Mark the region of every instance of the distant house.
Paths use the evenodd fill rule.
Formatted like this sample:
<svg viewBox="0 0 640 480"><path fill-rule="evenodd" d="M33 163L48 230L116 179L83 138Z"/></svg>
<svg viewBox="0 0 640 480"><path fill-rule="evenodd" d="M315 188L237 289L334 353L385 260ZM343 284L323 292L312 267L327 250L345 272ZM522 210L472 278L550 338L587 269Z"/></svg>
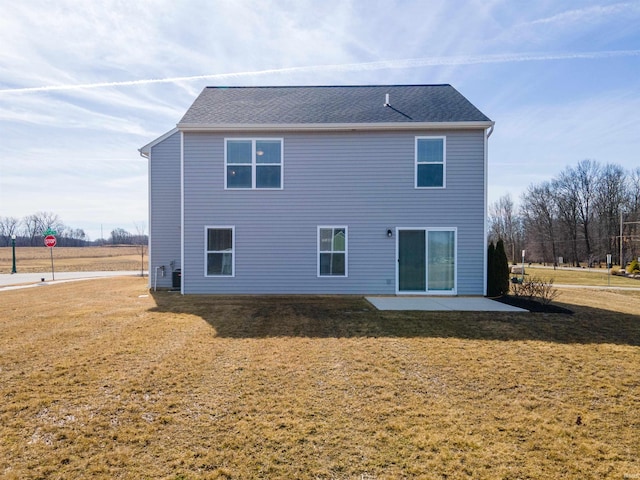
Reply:
<svg viewBox="0 0 640 480"><path fill-rule="evenodd" d="M494 123L450 85L380 85L366 86L268 87L206 87L174 129L139 150L149 160L150 220L150 283L160 288L171 287L178 281L184 294L409 294L484 295L486 268L487 140Z"/></svg>

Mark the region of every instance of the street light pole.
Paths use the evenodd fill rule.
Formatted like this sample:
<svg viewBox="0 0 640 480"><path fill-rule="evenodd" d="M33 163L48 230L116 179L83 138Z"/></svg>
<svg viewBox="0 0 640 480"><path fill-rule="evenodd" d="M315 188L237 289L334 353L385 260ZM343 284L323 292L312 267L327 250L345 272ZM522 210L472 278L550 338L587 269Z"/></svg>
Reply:
<svg viewBox="0 0 640 480"><path fill-rule="evenodd" d="M621 270L624 272L625 270L625 266L623 263L623 224L624 226L623 219L623 213L621 210L620 215L620 256L619 258Z"/></svg>
<svg viewBox="0 0 640 480"><path fill-rule="evenodd" d="M17 273L16 266L16 259L15 248L16 240L16 236L15 234L11 236L12 244L12 269L11 274L13 274Z"/></svg>

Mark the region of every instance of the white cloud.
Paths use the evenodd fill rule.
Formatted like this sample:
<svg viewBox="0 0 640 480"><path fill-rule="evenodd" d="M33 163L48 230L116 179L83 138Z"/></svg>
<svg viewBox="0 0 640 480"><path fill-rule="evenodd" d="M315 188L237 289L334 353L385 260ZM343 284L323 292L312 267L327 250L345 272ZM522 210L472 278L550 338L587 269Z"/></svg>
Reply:
<svg viewBox="0 0 640 480"><path fill-rule="evenodd" d="M541 25L556 25L565 27L571 24L576 25L583 25L586 23L602 23L608 17L640 13L640 5L637 3L626 2L607 5L594 5L572 10L564 11L546 18L539 19L529 22L530 26Z"/></svg>
<svg viewBox="0 0 640 480"><path fill-rule="evenodd" d="M548 4L533 2L526 9L517 3L511 2L508 6L510 15L506 17L507 21L502 30L493 40L493 45L498 47L507 44L519 49L548 49L557 50L559 45L589 45L593 48L611 49L614 41L619 38L622 31L633 34L629 29L635 29L640 16L640 6L637 2L619 3L597 2L591 5L580 2L553 2ZM499 16L506 5L498 5L494 15ZM573 4L580 8L567 8Z"/></svg>
<svg viewBox="0 0 640 480"><path fill-rule="evenodd" d="M550 53L520 53L419 58L411 59L385 60L360 63L315 65L244 71L229 73L206 74L183 77L173 77L97 83L57 85L6 89L0 90L0 94L16 94L57 91L79 91L89 89L112 87L123 87L165 83L182 83L203 80L223 80L267 76L295 74L309 74L329 72L352 72L373 71L391 69L409 69L433 66L454 66L521 62L608 58L640 56L640 50L623 50L617 51Z"/></svg>

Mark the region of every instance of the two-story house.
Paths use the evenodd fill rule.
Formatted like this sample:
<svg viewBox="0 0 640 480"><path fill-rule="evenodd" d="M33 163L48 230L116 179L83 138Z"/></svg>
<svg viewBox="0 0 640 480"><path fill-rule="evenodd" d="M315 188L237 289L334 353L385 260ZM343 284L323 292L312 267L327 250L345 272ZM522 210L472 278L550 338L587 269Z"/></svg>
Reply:
<svg viewBox="0 0 640 480"><path fill-rule="evenodd" d="M172 287L180 269L182 294L402 294L485 295L486 271L487 141L494 123L450 85L380 85L372 86L260 87L206 87L174 129L139 150L149 161L150 246L149 265L151 286Z"/></svg>

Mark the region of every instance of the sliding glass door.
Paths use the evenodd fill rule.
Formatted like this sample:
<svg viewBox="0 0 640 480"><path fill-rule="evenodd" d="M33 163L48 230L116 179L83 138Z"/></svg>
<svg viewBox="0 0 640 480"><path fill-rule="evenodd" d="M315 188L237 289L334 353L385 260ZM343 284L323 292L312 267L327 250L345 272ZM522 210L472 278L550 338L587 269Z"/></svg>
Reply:
<svg viewBox="0 0 640 480"><path fill-rule="evenodd" d="M426 285L426 251L425 230L400 230L398 236L398 283L400 291L425 291Z"/></svg>
<svg viewBox="0 0 640 480"><path fill-rule="evenodd" d="M414 229L398 229L397 242L398 265L397 278L397 287L398 293L437 293L450 294L456 292L456 230L452 228L418 228Z"/></svg>
<svg viewBox="0 0 640 480"><path fill-rule="evenodd" d="M428 282L427 287L428 291L435 291L450 292L455 289L455 233L452 231L428 231Z"/></svg>

